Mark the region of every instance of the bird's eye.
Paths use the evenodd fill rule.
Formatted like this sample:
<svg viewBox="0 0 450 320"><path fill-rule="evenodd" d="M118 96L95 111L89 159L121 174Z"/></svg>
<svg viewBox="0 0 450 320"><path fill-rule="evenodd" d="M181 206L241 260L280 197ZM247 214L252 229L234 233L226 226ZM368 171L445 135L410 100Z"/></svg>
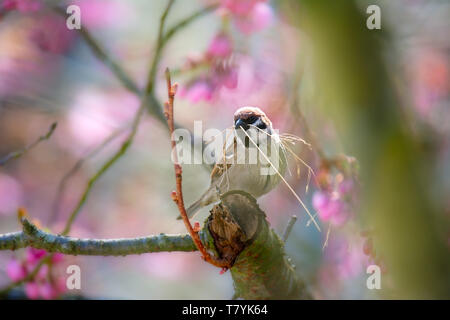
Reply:
<svg viewBox="0 0 450 320"><path fill-rule="evenodd" d="M252 124L258 120L258 117L256 116L251 116L247 118L246 122L250 124Z"/></svg>

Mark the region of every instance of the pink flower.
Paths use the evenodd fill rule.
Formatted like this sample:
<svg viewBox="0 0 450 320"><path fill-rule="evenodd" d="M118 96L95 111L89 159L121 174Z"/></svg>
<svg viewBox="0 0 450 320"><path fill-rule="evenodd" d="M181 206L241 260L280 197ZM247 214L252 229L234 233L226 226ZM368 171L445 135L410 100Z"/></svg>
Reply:
<svg viewBox="0 0 450 320"><path fill-rule="evenodd" d="M191 85L187 88L183 88L180 92L180 97L184 97L194 103L198 102L202 100L208 101L212 99L213 91L211 86L205 81L196 81L195 83Z"/></svg>
<svg viewBox="0 0 450 320"><path fill-rule="evenodd" d="M36 280L39 281L43 282L47 281L48 274L49 272L49 268L47 264L44 264L40 269L36 276Z"/></svg>
<svg viewBox="0 0 450 320"><path fill-rule="evenodd" d="M318 212L321 219L325 221L329 220L334 219L337 214L338 216L343 209L343 203L338 199L331 199L328 204L323 210Z"/></svg>
<svg viewBox="0 0 450 320"><path fill-rule="evenodd" d="M227 34L223 33L218 33L213 39L209 45L208 49L207 50L207 55L213 58L225 58L231 55L233 48L232 43L230 38Z"/></svg>
<svg viewBox="0 0 450 320"><path fill-rule="evenodd" d="M2 6L5 10L17 10L21 12L32 12L37 11L41 8L41 4L40 1L36 0L7 0L3 1Z"/></svg>
<svg viewBox="0 0 450 320"><path fill-rule="evenodd" d="M222 7L223 7L227 9L231 12L236 15L246 15L250 13L252 11L256 4L266 1L267 0L222 0Z"/></svg>
<svg viewBox="0 0 450 320"><path fill-rule="evenodd" d="M79 6L82 14L82 24L89 28L113 27L119 24L127 23L132 16L132 13L128 4L124 1L110 0L78 0L73 3Z"/></svg>
<svg viewBox="0 0 450 320"><path fill-rule="evenodd" d="M353 191L354 185L354 184L353 180L349 179L346 179L341 182L338 187L338 191L340 195L346 195Z"/></svg>
<svg viewBox="0 0 450 320"><path fill-rule="evenodd" d="M64 255L60 253L55 253L52 257L52 263L56 264L62 262L64 258Z"/></svg>
<svg viewBox="0 0 450 320"><path fill-rule="evenodd" d="M11 259L8 263L6 269L7 274L10 279L15 282L19 281L26 277L26 270L22 263L15 259Z"/></svg>
<svg viewBox="0 0 450 320"><path fill-rule="evenodd" d="M53 299L57 297L57 292L53 286L48 282L47 282L40 284L38 287L39 293L42 298L48 300Z"/></svg>
<svg viewBox="0 0 450 320"><path fill-rule="evenodd" d="M28 248L27 247L26 254L26 262L29 264L34 264L40 260L46 253L46 251L42 249Z"/></svg>
<svg viewBox="0 0 450 320"><path fill-rule="evenodd" d="M58 278L57 278L54 284L54 288L56 291L58 296L66 292L67 290L67 288L65 278L61 277L60 277Z"/></svg>
<svg viewBox="0 0 450 320"><path fill-rule="evenodd" d="M27 282L25 285L25 292L26 296L30 299L38 299L40 294L39 290L39 286L37 283L33 282Z"/></svg>
<svg viewBox="0 0 450 320"><path fill-rule="evenodd" d="M337 226L341 226L345 224L348 220L350 218L350 214L346 208L345 209L345 205L342 206L344 207L334 213L336 214L331 216L330 221L333 225Z"/></svg>
<svg viewBox="0 0 450 320"><path fill-rule="evenodd" d="M329 196L327 193L320 191L318 191L314 193L313 198L313 206L315 210L320 211L324 210L328 205L329 201L330 201Z"/></svg>
<svg viewBox="0 0 450 320"><path fill-rule="evenodd" d="M240 31L246 34L257 32L267 27L273 20L273 10L268 4L264 3L259 3L254 6L252 10L249 14L245 16L241 16L237 17L235 21L236 25Z"/></svg>
<svg viewBox="0 0 450 320"><path fill-rule="evenodd" d="M326 221L330 220L333 224L340 225L344 223L347 219L347 215L345 212L345 204L338 198L336 196L323 191L318 191L314 193L313 200L313 206L317 212L321 220Z"/></svg>
<svg viewBox="0 0 450 320"><path fill-rule="evenodd" d="M237 87L238 81L238 73L236 69L234 68L233 68L221 79L222 85L229 89L234 89Z"/></svg>
<svg viewBox="0 0 450 320"><path fill-rule="evenodd" d="M35 21L31 33L30 38L36 45L39 48L43 51L58 54L64 53L70 49L76 34L67 29L65 18L52 14L51 14L37 18Z"/></svg>

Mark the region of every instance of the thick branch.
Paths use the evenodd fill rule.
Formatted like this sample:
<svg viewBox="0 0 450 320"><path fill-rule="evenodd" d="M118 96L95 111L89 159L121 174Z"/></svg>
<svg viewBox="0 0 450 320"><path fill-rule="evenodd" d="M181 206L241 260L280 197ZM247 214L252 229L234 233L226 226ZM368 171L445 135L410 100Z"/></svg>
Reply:
<svg viewBox="0 0 450 320"><path fill-rule="evenodd" d="M213 239L213 245L221 258L230 261L232 268L230 269L234 284L236 298L251 299L311 299L311 296L302 280L298 278L295 269L286 254L284 248L284 243L270 226L265 218L265 214L259 207L255 199L250 195L242 191L234 190L221 196L221 202L212 209L207 224L208 231Z"/></svg>

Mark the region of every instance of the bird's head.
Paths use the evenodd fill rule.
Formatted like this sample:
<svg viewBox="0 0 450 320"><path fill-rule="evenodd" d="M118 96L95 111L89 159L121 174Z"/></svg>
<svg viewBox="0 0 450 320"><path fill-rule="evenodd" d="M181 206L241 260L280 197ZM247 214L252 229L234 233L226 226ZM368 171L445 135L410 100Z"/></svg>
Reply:
<svg viewBox="0 0 450 320"><path fill-rule="evenodd" d="M235 129L239 129L241 128L246 131L252 128L256 130L261 130L271 134L272 130L272 123L263 111L257 107L253 107L247 106L238 109L234 115L234 121Z"/></svg>

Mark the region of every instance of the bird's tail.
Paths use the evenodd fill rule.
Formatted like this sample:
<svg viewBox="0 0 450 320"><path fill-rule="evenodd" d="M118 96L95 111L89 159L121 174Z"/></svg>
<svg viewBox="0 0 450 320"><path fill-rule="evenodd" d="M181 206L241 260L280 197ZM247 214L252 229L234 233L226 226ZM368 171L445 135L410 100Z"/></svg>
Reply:
<svg viewBox="0 0 450 320"><path fill-rule="evenodd" d="M189 206L186 210L188 217L191 218L202 208L208 205L217 201L218 201L217 191L215 191L215 189L210 188L200 197L201 198ZM181 216L177 216L177 220L181 220Z"/></svg>
<svg viewBox="0 0 450 320"><path fill-rule="evenodd" d="M199 199L187 208L186 211L189 218L191 218L204 206L202 202L202 199ZM177 218L177 220L181 220L181 216L180 214Z"/></svg>

